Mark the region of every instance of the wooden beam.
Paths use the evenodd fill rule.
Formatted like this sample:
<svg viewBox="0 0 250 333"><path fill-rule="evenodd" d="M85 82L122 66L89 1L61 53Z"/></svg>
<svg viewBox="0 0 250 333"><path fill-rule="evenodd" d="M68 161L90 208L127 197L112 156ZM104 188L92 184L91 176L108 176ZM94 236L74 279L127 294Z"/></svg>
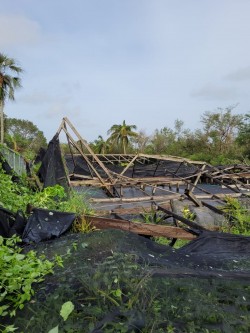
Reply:
<svg viewBox="0 0 250 333"><path fill-rule="evenodd" d="M126 198L91 198L88 200L92 203L121 203L123 202L130 203L128 202L132 203L148 201L148 202L153 201L167 201L171 199L180 199L182 195L178 194L171 194L173 195L155 196L146 196L142 197Z"/></svg>
<svg viewBox="0 0 250 333"><path fill-rule="evenodd" d="M175 213L164 208L163 207L158 205L157 208L157 209L162 211L172 216L177 220L178 220L192 228L198 230L207 230L207 229L198 224Z"/></svg>
<svg viewBox="0 0 250 333"><path fill-rule="evenodd" d="M65 117L64 120L70 127L75 134L94 159L103 170L104 171L111 182L112 184L113 179L110 173L110 172L100 160L92 150L85 140L82 138L73 125L68 119L68 118ZM75 145L76 147L77 145L73 138L71 136L71 139ZM79 147L78 148L79 151L82 155L83 153ZM67 131L66 134L69 134Z"/></svg>
<svg viewBox="0 0 250 333"><path fill-rule="evenodd" d="M132 232L138 234L148 236L162 237L171 238L175 238L188 240L192 240L196 238L195 235L181 228L177 227L168 226L136 222L132 222L127 220L112 219L100 217L92 216L84 216L95 228L100 229L118 229Z"/></svg>
<svg viewBox="0 0 250 333"><path fill-rule="evenodd" d="M126 171L126 169L127 171L132 164L133 164L136 159L137 159L138 155L134 156L134 157L123 170L121 173L122 174L117 174L117 178L118 177L113 183L114 186L118 181L119 179L119 176L123 176L123 175Z"/></svg>
<svg viewBox="0 0 250 333"><path fill-rule="evenodd" d="M206 167L206 164L204 164L201 168L199 173L198 171L198 174L193 184L191 184L191 187L190 192L191 194L194 190L196 186L197 185L200 178L202 174Z"/></svg>

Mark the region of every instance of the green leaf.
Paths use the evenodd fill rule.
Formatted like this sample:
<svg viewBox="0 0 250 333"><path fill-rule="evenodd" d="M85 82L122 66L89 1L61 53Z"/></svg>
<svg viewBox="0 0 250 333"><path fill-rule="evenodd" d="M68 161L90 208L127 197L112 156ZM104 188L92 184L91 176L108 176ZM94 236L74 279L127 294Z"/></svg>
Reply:
<svg viewBox="0 0 250 333"><path fill-rule="evenodd" d="M65 322L68 318L68 317L74 309L74 304L70 301L63 303L60 313L60 314L63 318Z"/></svg>
<svg viewBox="0 0 250 333"><path fill-rule="evenodd" d="M5 328L5 332L12 332L17 330L19 328L15 328L14 325L10 325Z"/></svg>
<svg viewBox="0 0 250 333"><path fill-rule="evenodd" d="M122 293L123 292L119 289L116 289L114 293L115 296L120 297L121 297Z"/></svg>
<svg viewBox="0 0 250 333"><path fill-rule="evenodd" d="M57 326L51 329L48 333L58 333L59 332L58 329L58 324Z"/></svg>
<svg viewBox="0 0 250 333"><path fill-rule="evenodd" d="M23 260L25 257L25 255L21 254L17 254L16 257L17 260Z"/></svg>

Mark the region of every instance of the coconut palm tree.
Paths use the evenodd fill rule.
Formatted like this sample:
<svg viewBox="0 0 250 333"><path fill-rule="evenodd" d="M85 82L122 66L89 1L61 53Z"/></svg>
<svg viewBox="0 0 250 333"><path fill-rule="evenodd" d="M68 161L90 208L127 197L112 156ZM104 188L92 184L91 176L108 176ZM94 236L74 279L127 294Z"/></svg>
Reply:
<svg viewBox="0 0 250 333"><path fill-rule="evenodd" d="M21 87L21 80L18 76L23 71L21 67L17 66L14 59L10 58L4 54L0 52L0 132L1 130L0 137L0 143L3 144L4 138L4 113L3 111L5 103L7 99L12 100L14 100L14 95L15 89ZM11 76L12 72L16 76Z"/></svg>
<svg viewBox="0 0 250 333"><path fill-rule="evenodd" d="M107 133L110 134L109 141L114 144L115 143L122 146L123 150L123 153L126 154L126 149L128 145L130 136L131 137L136 137L138 134L132 130L137 130L137 126L135 125L127 125L124 120L121 126L116 124L111 127L108 131Z"/></svg>
<svg viewBox="0 0 250 333"><path fill-rule="evenodd" d="M104 154L108 152L110 148L109 142L104 140L102 136L100 135L99 134L98 139L96 139L93 143L94 151L99 154Z"/></svg>

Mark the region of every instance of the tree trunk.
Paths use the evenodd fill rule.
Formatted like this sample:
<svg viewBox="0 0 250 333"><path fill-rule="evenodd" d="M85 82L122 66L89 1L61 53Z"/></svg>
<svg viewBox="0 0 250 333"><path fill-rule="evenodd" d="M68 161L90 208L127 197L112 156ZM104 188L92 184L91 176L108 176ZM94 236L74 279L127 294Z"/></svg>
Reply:
<svg viewBox="0 0 250 333"><path fill-rule="evenodd" d="M3 107L3 103L0 99L0 143L3 144L4 142L4 116Z"/></svg>
<svg viewBox="0 0 250 333"><path fill-rule="evenodd" d="M123 149L125 156L126 154L126 143L124 139L122 139Z"/></svg>

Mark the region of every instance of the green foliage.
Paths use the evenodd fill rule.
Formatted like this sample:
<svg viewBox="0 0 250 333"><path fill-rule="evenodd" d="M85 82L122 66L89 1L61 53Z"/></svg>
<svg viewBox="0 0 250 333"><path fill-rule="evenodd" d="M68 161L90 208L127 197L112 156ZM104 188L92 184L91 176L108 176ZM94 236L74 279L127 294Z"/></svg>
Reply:
<svg viewBox="0 0 250 333"><path fill-rule="evenodd" d="M191 212L189 208L187 207L189 206L185 206L182 211L183 217L191 221L194 221L196 216L195 217L195 213Z"/></svg>
<svg viewBox="0 0 250 333"><path fill-rule="evenodd" d="M95 227L92 225L91 221L91 217L89 216L78 215L73 223L72 230L74 232L80 232L87 233L95 230Z"/></svg>
<svg viewBox="0 0 250 333"><path fill-rule="evenodd" d="M131 137L136 137L137 133L132 130L136 130L137 126L135 125L127 125L125 121L125 119L121 125L114 124L108 131L108 134L110 134L108 141L111 145L110 150L112 149L113 151L114 146L118 146L120 150L120 153L122 150L125 155L127 152L127 148Z"/></svg>
<svg viewBox="0 0 250 333"><path fill-rule="evenodd" d="M151 210L149 211L144 210L144 211L141 215L142 218L145 223L152 224L158 224L164 220L165 214L159 211L154 210L156 209L151 208Z"/></svg>
<svg viewBox="0 0 250 333"><path fill-rule="evenodd" d="M202 128L196 129L193 131L185 127L183 121L176 119L173 129L166 126L155 130L153 134L148 136L142 131L136 132L132 131L137 127L134 125L127 125L124 120L122 125L112 125L108 132L111 136L106 141L100 136L91 145L93 149L96 153L118 153L137 152L151 154L158 154L171 155L189 158L192 160L197 160L204 161L213 165L236 163L240 163L250 158L250 127L249 123L250 117L249 113L245 115L232 113L237 105L233 105L225 108L217 108L214 112L207 111L202 114L201 119Z"/></svg>
<svg viewBox="0 0 250 333"><path fill-rule="evenodd" d="M63 319L65 321L67 320L69 316L72 312L74 309L74 304L70 301L68 301L64 303L63 304L60 311L60 315ZM49 333L58 333L59 331L59 325L57 325L48 332Z"/></svg>
<svg viewBox="0 0 250 333"><path fill-rule="evenodd" d="M37 126L30 121L21 119L11 118L6 118L6 123L5 140L8 146L14 150L20 153L25 157L30 160L34 159L36 155L41 147L46 147L47 143L45 138L43 132L39 130Z"/></svg>
<svg viewBox="0 0 250 333"><path fill-rule="evenodd" d="M107 140L106 142L100 134L97 139L92 143L92 147L95 153L100 154L105 154L109 153L111 146L110 148L110 144Z"/></svg>
<svg viewBox="0 0 250 333"><path fill-rule="evenodd" d="M15 90L21 87L21 80L19 76L23 71L22 68L17 65L15 60L0 52L0 141L2 145L4 141L4 114L3 109L7 99L14 100L14 96Z"/></svg>
<svg viewBox="0 0 250 333"><path fill-rule="evenodd" d="M68 301L63 304L61 309L60 314L64 321L66 321L74 309L74 304L70 301Z"/></svg>
<svg viewBox="0 0 250 333"><path fill-rule="evenodd" d="M16 236L6 239L0 236L0 312L0 318L7 316L11 317L15 316L17 309L23 309L25 302L29 301L34 294L33 283L38 283L44 280L45 275L53 273L53 269L54 263L46 260L44 256L37 257L36 252L34 251L30 251L26 254L22 254L22 249L17 244L22 240ZM10 332L14 330L13 324L6 327L0 325L0 332Z"/></svg>
<svg viewBox="0 0 250 333"><path fill-rule="evenodd" d="M227 196L225 200L226 200L226 204L222 207L220 207L227 215L227 226L228 227L224 228L224 231L230 232L236 234L246 235L250 235L250 214L249 209L242 204L240 202L237 198L234 198L230 196Z"/></svg>
<svg viewBox="0 0 250 333"><path fill-rule="evenodd" d="M86 196L72 191L68 197L63 187L59 185L56 185L52 187L47 187L41 191L37 191L35 192L29 188L24 177L21 181L22 182L16 183L12 181L12 176L5 173L2 169L0 164L0 205L14 212L18 210L23 210L21 211L26 212L27 205L31 205L33 207L62 211L63 212L70 212L78 214L76 215L88 214L92 214L93 212L87 201Z"/></svg>
<svg viewBox="0 0 250 333"><path fill-rule="evenodd" d="M242 154L248 158L250 158L250 113L249 113L245 115L242 123L239 129L239 133L237 138L236 140L239 145L239 147L241 147Z"/></svg>
<svg viewBox="0 0 250 333"><path fill-rule="evenodd" d="M11 211L15 212L20 209L24 210L25 212L27 204L29 201L29 196L31 199L34 193L30 191L26 184L24 180L21 180L20 184L12 181L12 176L5 173L2 169L1 163L0 166L0 205L7 209L11 210Z"/></svg>
<svg viewBox="0 0 250 333"><path fill-rule="evenodd" d="M84 214L89 215L93 215L94 211L89 204L87 195L82 193L76 192L72 190L72 191L69 192L69 197L68 195L67 200L60 200L58 203L58 210L68 212L72 212L76 213L76 215L80 216ZM60 189L61 193L64 193L64 198L66 198L66 194L65 193L64 188L59 185L57 185L53 187L61 188Z"/></svg>

